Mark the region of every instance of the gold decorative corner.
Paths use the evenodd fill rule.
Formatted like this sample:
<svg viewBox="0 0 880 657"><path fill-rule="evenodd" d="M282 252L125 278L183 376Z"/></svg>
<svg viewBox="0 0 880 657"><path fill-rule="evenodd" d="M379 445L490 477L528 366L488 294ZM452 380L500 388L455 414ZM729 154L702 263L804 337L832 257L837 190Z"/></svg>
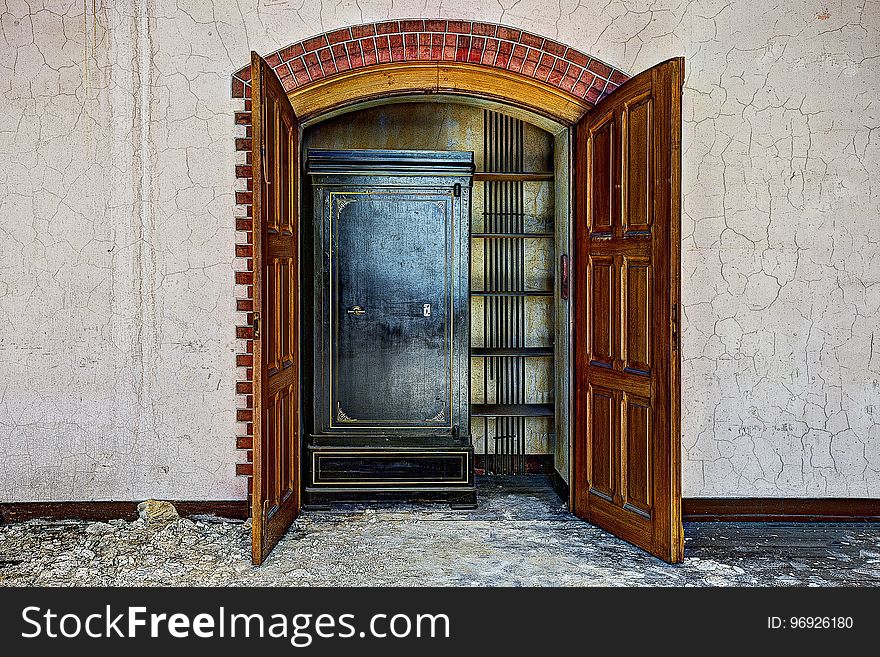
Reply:
<svg viewBox="0 0 880 657"><path fill-rule="evenodd" d="M337 400L337 420L341 422L356 422L357 420L351 418L346 414L342 408L340 403Z"/></svg>

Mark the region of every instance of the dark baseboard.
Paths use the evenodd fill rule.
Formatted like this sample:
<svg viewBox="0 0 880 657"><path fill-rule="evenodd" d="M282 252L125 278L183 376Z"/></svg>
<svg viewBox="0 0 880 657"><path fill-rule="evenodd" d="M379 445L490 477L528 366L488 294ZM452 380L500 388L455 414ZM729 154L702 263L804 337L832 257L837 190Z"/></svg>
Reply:
<svg viewBox="0 0 880 657"><path fill-rule="evenodd" d="M56 520L75 519L91 521L107 521L113 519L135 520L138 516L137 501L73 501L69 502L8 502L0 503L0 522L4 523L25 521L33 519L45 519ZM176 501L172 500L180 515L186 517L201 515L211 515L235 519L245 519L249 517L249 508L245 500L232 500Z"/></svg>
<svg viewBox="0 0 880 657"><path fill-rule="evenodd" d="M553 468L549 475L550 482L560 499L567 504L569 503L569 494L570 488L557 470Z"/></svg>
<svg viewBox="0 0 880 657"><path fill-rule="evenodd" d="M551 454L526 454L526 474L550 474L554 469L554 456ZM486 455L480 454L475 454L474 457L475 470L476 474L486 474L486 468L487 462ZM492 455L489 455L489 463Z"/></svg>
<svg viewBox="0 0 880 657"><path fill-rule="evenodd" d="M683 521L690 522L734 521L744 522L880 522L880 499L852 498L683 498L682 503ZM33 519L105 521L118 518L130 521L137 518L137 501L81 501L77 502L12 502L0 503L0 523L21 522ZM226 500L218 501L172 501L181 516L211 515L235 519L249 518L249 506L245 500ZM569 501L569 488L550 461L547 473L556 492L563 501ZM536 459L531 467L545 467L540 459Z"/></svg>
<svg viewBox="0 0 880 657"><path fill-rule="evenodd" d="M682 503L683 521L702 522L710 521L766 522L776 521L783 522L880 522L880 499L854 498L683 498Z"/></svg>

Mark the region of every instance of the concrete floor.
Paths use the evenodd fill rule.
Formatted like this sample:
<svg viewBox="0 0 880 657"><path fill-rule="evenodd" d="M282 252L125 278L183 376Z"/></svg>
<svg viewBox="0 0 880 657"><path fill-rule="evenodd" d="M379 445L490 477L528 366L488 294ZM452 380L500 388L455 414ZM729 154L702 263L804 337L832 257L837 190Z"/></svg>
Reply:
<svg viewBox="0 0 880 657"><path fill-rule="evenodd" d="M0 526L0 585L251 585L554 586L639 585L662 586L880 586L880 524L687 523L685 563L672 567L570 515L543 476L481 478L478 510L453 511L441 505L351 506L325 512L305 511L261 568L250 566L249 524L208 518L179 520L158 531L141 521L101 523L36 521Z"/></svg>

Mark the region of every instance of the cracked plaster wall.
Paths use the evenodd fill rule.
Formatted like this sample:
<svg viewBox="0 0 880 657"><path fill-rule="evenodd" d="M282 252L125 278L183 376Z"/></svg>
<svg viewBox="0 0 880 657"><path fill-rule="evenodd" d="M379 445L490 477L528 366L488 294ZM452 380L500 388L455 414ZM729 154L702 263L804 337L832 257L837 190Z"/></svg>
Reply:
<svg viewBox="0 0 880 657"><path fill-rule="evenodd" d="M867 0L766 2L728 1L589 2L572 0L424 1L190 0L51 2L9 0L0 4L0 84L5 120L0 130L0 369L0 498L6 500L176 498L181 499L242 498L245 480L234 476L235 351L233 266L234 112L239 106L229 98L229 75L247 62L249 49L267 53L310 35L350 24L389 18L446 17L498 22L550 36L634 74L670 56L686 56L683 174L683 470L685 496L880 496L880 193L876 181L880 156L880 2Z"/></svg>

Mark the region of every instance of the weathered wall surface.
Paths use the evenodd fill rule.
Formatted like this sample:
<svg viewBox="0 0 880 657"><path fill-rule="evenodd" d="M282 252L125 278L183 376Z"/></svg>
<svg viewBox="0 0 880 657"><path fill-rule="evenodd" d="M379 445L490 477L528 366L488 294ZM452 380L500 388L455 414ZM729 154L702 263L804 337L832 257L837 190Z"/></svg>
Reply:
<svg viewBox="0 0 880 657"><path fill-rule="evenodd" d="M687 57L684 109L683 388L684 495L692 496L879 496L880 492L880 228L880 3L874 1L754 3L742 0L643 3L524 0L509 2L374 0L323 2L177 0L133 3L79 2L9 2L0 15L0 90L6 118L0 132L0 369L0 495L2 499L227 498L244 496L243 479L234 477L234 357L233 246L234 133L228 76L247 62L249 49L266 53L315 33L354 23L417 16L474 19L503 23L556 38L633 74L675 54Z"/></svg>

